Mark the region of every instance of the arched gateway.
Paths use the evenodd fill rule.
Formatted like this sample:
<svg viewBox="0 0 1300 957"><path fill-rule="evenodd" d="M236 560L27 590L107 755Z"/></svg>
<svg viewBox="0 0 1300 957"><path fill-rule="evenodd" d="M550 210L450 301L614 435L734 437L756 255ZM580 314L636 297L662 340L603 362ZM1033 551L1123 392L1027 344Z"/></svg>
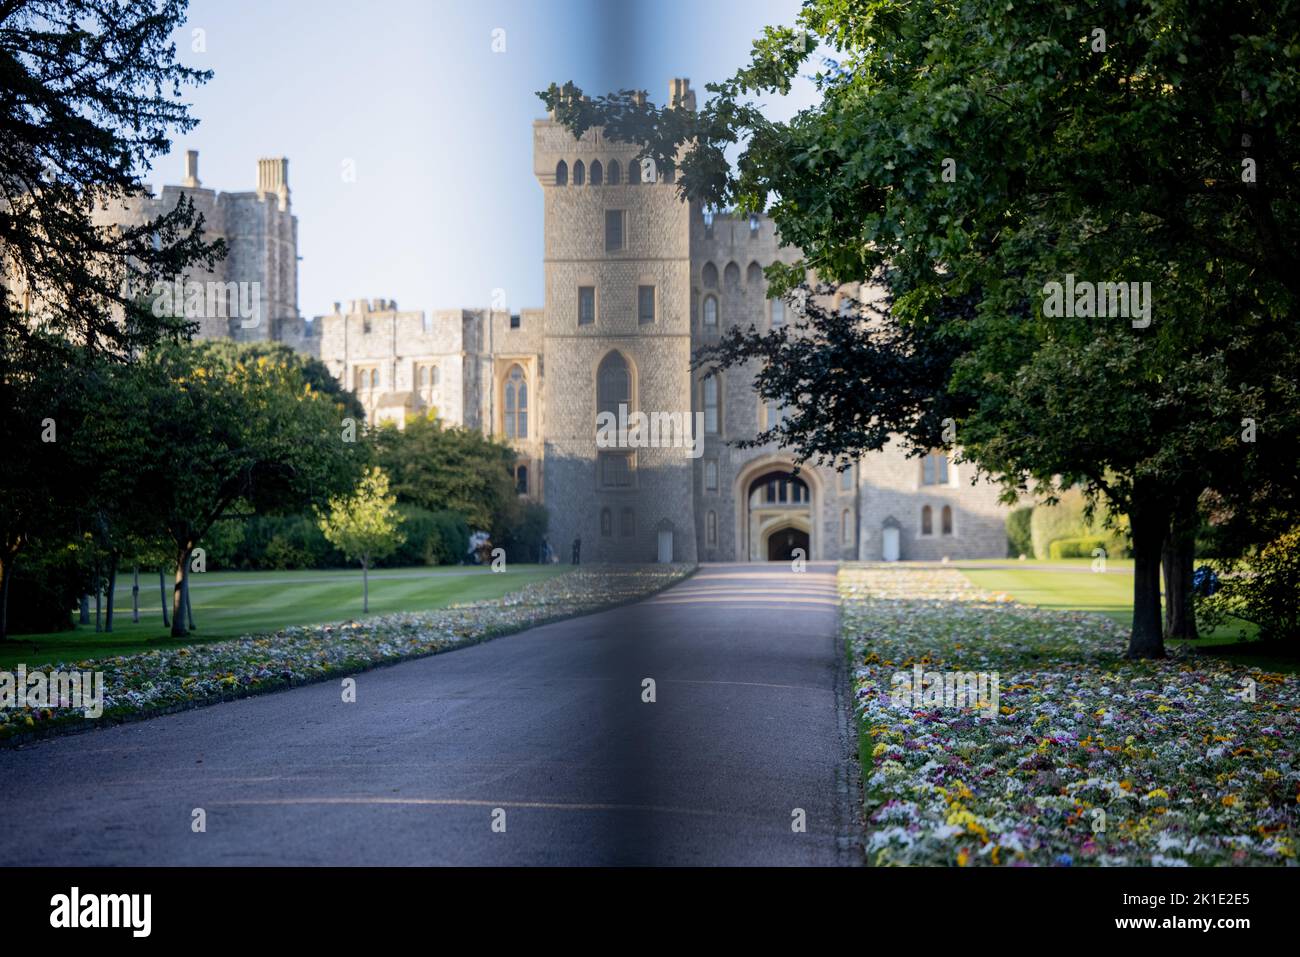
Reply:
<svg viewBox="0 0 1300 957"><path fill-rule="evenodd" d="M754 461L738 474L736 493L738 538L738 558L751 561L791 561L799 549L803 558L819 558L820 550L817 533L821 491L815 471L808 469L795 475L790 462L777 458Z"/></svg>

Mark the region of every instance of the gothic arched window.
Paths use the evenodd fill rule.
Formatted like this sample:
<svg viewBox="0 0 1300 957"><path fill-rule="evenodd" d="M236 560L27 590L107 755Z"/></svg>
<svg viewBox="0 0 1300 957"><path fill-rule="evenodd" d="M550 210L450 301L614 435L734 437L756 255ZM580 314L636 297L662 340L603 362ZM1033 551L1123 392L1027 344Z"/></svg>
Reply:
<svg viewBox="0 0 1300 957"><path fill-rule="evenodd" d="M576 186L582 186L585 182L585 169L583 161L579 160L575 162L573 169L573 184Z"/></svg>
<svg viewBox="0 0 1300 957"><path fill-rule="evenodd" d="M599 366L597 378L597 412L611 412L617 417L620 405L626 405L631 412L632 406L632 380L631 371L627 361L618 351L612 351L604 358Z"/></svg>
<svg viewBox="0 0 1300 957"><path fill-rule="evenodd" d="M590 169L590 186L599 186L603 184L603 170L602 165L598 159L592 162Z"/></svg>
<svg viewBox="0 0 1300 957"><path fill-rule="evenodd" d="M931 506L927 505L922 508L921 517L921 535L928 536L933 534L933 518Z"/></svg>
<svg viewBox="0 0 1300 957"><path fill-rule="evenodd" d="M561 160L557 163L555 175L555 184L558 186L566 186L568 182L568 168L566 162Z"/></svg>
<svg viewBox="0 0 1300 957"><path fill-rule="evenodd" d="M621 168L618 160L610 160L608 168L608 185L615 186L620 185L621 181Z"/></svg>
<svg viewBox="0 0 1300 957"><path fill-rule="evenodd" d="M527 439L528 435L528 399L527 384L521 367L515 363L508 372L504 386L504 433L509 438Z"/></svg>

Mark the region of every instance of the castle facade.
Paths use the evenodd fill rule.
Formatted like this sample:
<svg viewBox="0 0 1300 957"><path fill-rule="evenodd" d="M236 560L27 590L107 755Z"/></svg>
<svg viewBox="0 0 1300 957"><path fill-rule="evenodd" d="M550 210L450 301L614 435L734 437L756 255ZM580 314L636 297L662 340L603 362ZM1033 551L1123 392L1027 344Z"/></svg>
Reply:
<svg viewBox="0 0 1300 957"><path fill-rule="evenodd" d="M971 468L941 451L913 458L897 443L842 468L805 466L795 473L791 456L779 447L736 448L780 417L781 409L760 402L753 388L754 369L733 368L711 378L691 370L691 355L735 325L769 329L792 320L791 305L767 295L764 266L798 260L799 251L782 245L770 218L715 215L680 199L674 181L637 158L638 147L605 139L598 128L577 139L552 117L533 123L533 169L544 205L544 306L515 312L488 308L404 312L388 299L353 300L306 324L297 315L296 220L290 212L286 160L259 160L257 191L217 195L197 184L197 156L188 158L186 182L166 189L156 202L165 206L183 191L201 205L210 235L223 235L232 250L217 279L264 282L266 324L251 331L228 321L204 320L199 335L276 339L318 357L362 401L373 424L434 412L446 423L476 428L512 444L519 454L515 478L519 493L544 504L550 513L550 542L564 558L579 539L583 561L704 561L953 559L1006 556L1005 513L994 485L971 481ZM596 441L600 413L657 416L693 432L610 446ZM669 103L692 110L695 98L687 80L672 80ZM836 297L880 295L878 289L845 287Z"/></svg>

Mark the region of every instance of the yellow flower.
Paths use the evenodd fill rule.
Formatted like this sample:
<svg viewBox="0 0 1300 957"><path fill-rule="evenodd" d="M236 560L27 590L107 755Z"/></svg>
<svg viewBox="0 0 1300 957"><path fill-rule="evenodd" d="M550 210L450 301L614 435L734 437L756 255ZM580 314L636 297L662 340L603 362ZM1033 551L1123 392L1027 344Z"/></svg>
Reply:
<svg viewBox="0 0 1300 957"><path fill-rule="evenodd" d="M1225 796L1220 800L1224 807L1233 807L1236 803L1237 799L1234 795L1230 794Z"/></svg>
<svg viewBox="0 0 1300 957"><path fill-rule="evenodd" d="M1157 798L1167 800L1169 796L1167 792L1164 789L1158 788L1151 791L1147 794L1147 799L1153 799Z"/></svg>
<svg viewBox="0 0 1300 957"><path fill-rule="evenodd" d="M965 867L970 859L967 850L963 849L957 853L957 863L959 867Z"/></svg>

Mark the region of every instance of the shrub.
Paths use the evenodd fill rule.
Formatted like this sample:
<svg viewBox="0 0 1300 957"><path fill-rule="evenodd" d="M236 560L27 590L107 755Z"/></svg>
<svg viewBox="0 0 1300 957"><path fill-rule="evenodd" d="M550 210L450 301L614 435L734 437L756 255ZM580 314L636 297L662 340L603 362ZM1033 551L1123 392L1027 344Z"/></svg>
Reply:
<svg viewBox="0 0 1300 957"><path fill-rule="evenodd" d="M1050 558L1050 544L1057 539L1085 537L1092 531L1084 517L1084 496L1076 489L1071 489L1062 494L1058 503L1050 505L1041 504L1033 508L1030 520L1032 553L1036 559L1044 560Z"/></svg>
<svg viewBox="0 0 1300 957"><path fill-rule="evenodd" d="M403 544L381 564L388 566L459 564L466 550L469 532L463 517L451 510L433 511L411 504L399 503L397 509L401 516L400 530L404 536Z"/></svg>
<svg viewBox="0 0 1300 957"><path fill-rule="evenodd" d="M1015 509L1008 514L1006 520L1006 527L1008 542L1009 557L1017 558L1021 555L1033 555L1033 544L1030 525L1033 507L1029 506Z"/></svg>
<svg viewBox="0 0 1300 957"><path fill-rule="evenodd" d="M450 510L445 510L434 513L436 537L436 547L430 551L437 564L459 564L464 560L468 547L470 531L465 518L457 512Z"/></svg>
<svg viewBox="0 0 1300 957"><path fill-rule="evenodd" d="M74 628L72 610L77 604L80 596L92 588L90 576L83 563L83 555L73 546L48 548L32 545L21 553L13 565L7 612L9 634L57 632Z"/></svg>
<svg viewBox="0 0 1300 957"><path fill-rule="evenodd" d="M549 514L543 506L533 502L525 502L520 509L517 518L504 531L496 543L505 548L507 560L511 562L530 563L539 561L541 546L547 534L549 523Z"/></svg>
<svg viewBox="0 0 1300 957"><path fill-rule="evenodd" d="M1049 546L1049 557L1053 560L1076 558L1093 558L1096 549L1104 549L1107 557L1112 557L1111 540L1103 536L1081 536L1079 537L1055 539Z"/></svg>
<svg viewBox="0 0 1300 957"><path fill-rule="evenodd" d="M1030 520L1033 554L1038 560L1051 558L1050 544L1059 539L1101 538L1109 558L1125 557L1128 553L1127 522L1122 516L1117 516L1116 528L1106 528L1107 517L1103 505L1099 505L1090 523L1085 514L1086 501L1080 489L1070 489L1060 495L1060 501L1054 505L1039 505L1034 507Z"/></svg>
<svg viewBox="0 0 1300 957"><path fill-rule="evenodd" d="M1250 560L1248 569L1219 578L1219 588L1211 595L1196 594L1195 601L1198 623L1212 629L1230 615L1258 625L1260 639L1283 640L1300 638L1300 525L1266 545Z"/></svg>

